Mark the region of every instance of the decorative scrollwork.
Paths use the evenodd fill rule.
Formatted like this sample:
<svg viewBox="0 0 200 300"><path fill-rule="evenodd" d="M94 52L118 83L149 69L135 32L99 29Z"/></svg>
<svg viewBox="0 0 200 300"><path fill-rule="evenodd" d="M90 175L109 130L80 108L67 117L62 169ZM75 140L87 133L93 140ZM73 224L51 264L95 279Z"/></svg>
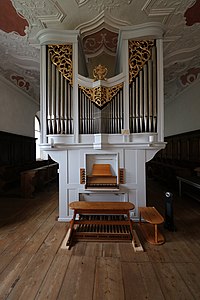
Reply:
<svg viewBox="0 0 200 300"><path fill-rule="evenodd" d="M152 40L129 40L129 83L131 83L143 67L146 62L151 58L152 52L151 50L154 45L154 41Z"/></svg>
<svg viewBox="0 0 200 300"><path fill-rule="evenodd" d="M72 45L66 44L68 45L49 45L48 47L51 58L52 63L55 65L62 74L69 82L72 86L73 82L73 73L72 54Z"/></svg>
<svg viewBox="0 0 200 300"><path fill-rule="evenodd" d="M119 91L123 86L123 82L112 87L107 87L101 86L92 88L88 88L81 86L78 87L83 91L83 92L91 101L95 103L95 105L101 109L107 105Z"/></svg>

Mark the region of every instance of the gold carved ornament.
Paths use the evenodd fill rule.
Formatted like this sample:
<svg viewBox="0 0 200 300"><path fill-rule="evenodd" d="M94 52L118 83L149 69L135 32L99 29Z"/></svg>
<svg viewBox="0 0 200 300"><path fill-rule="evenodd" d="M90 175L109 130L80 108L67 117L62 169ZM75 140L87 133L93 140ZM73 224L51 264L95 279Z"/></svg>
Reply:
<svg viewBox="0 0 200 300"><path fill-rule="evenodd" d="M83 92L90 100L90 101L94 102L95 105L101 109L107 105L113 98L123 86L123 82L112 87L107 87L101 86L92 88L88 88L81 86L78 87L83 91Z"/></svg>
<svg viewBox="0 0 200 300"><path fill-rule="evenodd" d="M99 65L95 67L93 71L94 81L101 80L107 80L106 77L106 76L108 72L108 68L107 70L106 66L99 64Z"/></svg>
<svg viewBox="0 0 200 300"><path fill-rule="evenodd" d="M50 54L52 63L56 66L59 71L69 82L72 86L73 82L73 73L72 54L72 45L68 45L48 45L48 49Z"/></svg>
<svg viewBox="0 0 200 300"><path fill-rule="evenodd" d="M129 40L129 83L131 83L138 74L139 72L143 67L147 61L151 58L152 54L152 48L154 45L154 40Z"/></svg>

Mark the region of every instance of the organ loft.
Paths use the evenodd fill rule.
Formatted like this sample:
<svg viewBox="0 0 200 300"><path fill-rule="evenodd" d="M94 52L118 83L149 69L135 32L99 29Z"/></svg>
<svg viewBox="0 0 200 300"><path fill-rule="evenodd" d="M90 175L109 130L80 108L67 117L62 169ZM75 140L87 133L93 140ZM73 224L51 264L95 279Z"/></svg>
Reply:
<svg viewBox="0 0 200 300"><path fill-rule="evenodd" d="M45 29L39 32L38 37L41 49L41 103L42 137L41 149L59 164L59 221L68 221L73 214L69 207L73 201L110 201L129 202L134 204L135 209L131 216L134 220L139 218L139 206L146 207L146 162L152 159L157 152L165 147L163 121L163 29L159 23L150 23L134 26L119 26L116 22L101 20L96 28L94 24L84 24L77 30L55 30ZM110 67L101 58L93 60L96 64L87 64L91 60L84 53L84 39L90 29L94 34L103 28L108 32L115 32L118 39L115 56L115 66L111 72Z"/></svg>

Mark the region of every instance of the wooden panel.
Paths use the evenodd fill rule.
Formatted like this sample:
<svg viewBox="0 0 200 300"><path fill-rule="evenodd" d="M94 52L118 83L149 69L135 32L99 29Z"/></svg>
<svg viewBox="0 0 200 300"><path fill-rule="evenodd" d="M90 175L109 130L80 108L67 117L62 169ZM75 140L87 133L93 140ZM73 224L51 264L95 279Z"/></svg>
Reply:
<svg viewBox="0 0 200 300"><path fill-rule="evenodd" d="M89 213L95 210L97 210L96 213L98 213L100 211L106 213L107 209L109 211L108 213L109 215L110 211L113 211L113 214L117 213L119 211L123 211L123 213L127 213L130 210L134 209L134 204L129 202L88 202L80 201L70 202L70 208L76 210L82 210L86 211L87 209L87 213Z"/></svg>
<svg viewBox="0 0 200 300"><path fill-rule="evenodd" d="M152 264L148 262L142 263L131 263L124 262L122 265L123 274L126 300L138 299L143 300L148 299L159 300L166 299L163 295L162 291L159 284L154 272ZM171 298L174 299L176 298Z"/></svg>
<svg viewBox="0 0 200 300"><path fill-rule="evenodd" d="M19 165L35 161L36 159L36 151L35 138L4 132L0 131L0 165Z"/></svg>
<svg viewBox="0 0 200 300"><path fill-rule="evenodd" d="M160 214L155 208L156 207L139 207L139 210L143 218L148 222L152 224L162 224L164 221L164 219Z"/></svg>
<svg viewBox="0 0 200 300"><path fill-rule="evenodd" d="M92 299L94 279L93 275L95 271L95 262L96 258L92 257L91 257L72 256L65 276L58 297L55 299L59 300L68 299L78 300L80 299L85 300Z"/></svg>
<svg viewBox="0 0 200 300"><path fill-rule="evenodd" d="M37 295L37 300L52 299L56 299L61 287L63 279L65 275L65 268L60 267L64 264L67 269L69 262L71 258L71 254L67 251L60 249L55 259L52 263L48 271L47 275L40 288Z"/></svg>
<svg viewBox="0 0 200 300"><path fill-rule="evenodd" d="M195 298L191 295L191 291L189 290L181 276L175 267L172 263L167 263L163 264L159 263L154 263L154 269L157 275L158 280L162 290L163 294L167 296L167 299L193 299Z"/></svg>
<svg viewBox="0 0 200 300"><path fill-rule="evenodd" d="M166 148L158 152L155 156L151 161L147 163L147 169L151 171L150 174L174 186L177 185L177 181L176 176L190 177L196 175L194 169L200 165L200 130L189 132L167 137L165 137L165 142L167 142Z"/></svg>
<svg viewBox="0 0 200 300"><path fill-rule="evenodd" d="M119 171L119 183L121 184L125 184L125 169L124 168L120 168Z"/></svg>
<svg viewBox="0 0 200 300"><path fill-rule="evenodd" d="M93 164L92 172L92 176L112 176L111 168L110 164Z"/></svg>
<svg viewBox="0 0 200 300"><path fill-rule="evenodd" d="M80 168L80 184L85 184L86 182L86 172L84 168Z"/></svg>
<svg viewBox="0 0 200 300"><path fill-rule="evenodd" d="M119 259L115 258L98 258L96 264L95 282L94 285L94 295L93 299L96 300L108 299L111 300L121 300L125 299L124 296L124 291L122 285L123 280L122 279L121 265Z"/></svg>
<svg viewBox="0 0 200 300"><path fill-rule="evenodd" d="M191 292L191 294L194 298L195 299L199 299L200 297L199 285L200 281L200 271L199 273L200 264L192 263L176 263L175 266L179 273Z"/></svg>

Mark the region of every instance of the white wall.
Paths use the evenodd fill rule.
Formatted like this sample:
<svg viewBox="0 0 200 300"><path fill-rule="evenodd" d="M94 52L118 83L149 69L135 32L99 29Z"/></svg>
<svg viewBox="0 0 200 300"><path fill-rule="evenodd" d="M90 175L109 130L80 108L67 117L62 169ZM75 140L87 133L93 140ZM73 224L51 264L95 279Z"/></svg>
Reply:
<svg viewBox="0 0 200 300"><path fill-rule="evenodd" d="M34 118L36 113L39 109L39 105L30 97L18 88L13 85L8 81L0 76L0 130L3 131L22 135L34 137Z"/></svg>
<svg viewBox="0 0 200 300"><path fill-rule="evenodd" d="M187 132L200 129L200 82L198 81L189 87L185 89L185 91L178 95L172 102L168 103L166 100L165 109L165 136L169 136L180 133Z"/></svg>

